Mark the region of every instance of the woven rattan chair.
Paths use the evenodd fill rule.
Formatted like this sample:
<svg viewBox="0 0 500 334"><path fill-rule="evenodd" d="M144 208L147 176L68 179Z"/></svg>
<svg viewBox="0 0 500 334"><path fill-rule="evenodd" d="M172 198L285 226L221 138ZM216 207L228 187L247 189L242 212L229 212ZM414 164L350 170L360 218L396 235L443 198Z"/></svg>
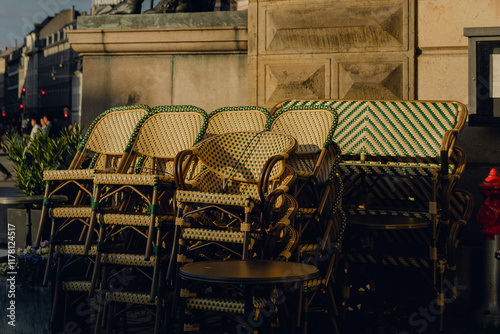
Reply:
<svg viewBox="0 0 500 334"><path fill-rule="evenodd" d="M336 143L332 140L337 124L337 114L333 109L326 105L312 103L297 105L290 105L275 109L272 117L266 126L267 129L291 135L298 140L298 150L286 161L292 168L297 171L298 179L293 189L293 193L299 203L299 216L296 227L301 235L301 240L315 241L317 235L305 232L309 225L317 224L317 218L311 213L315 213L326 195L325 191L331 175L336 172L340 159L340 151Z"/></svg>
<svg viewBox="0 0 500 334"><path fill-rule="evenodd" d="M150 111L149 107L144 105L135 105L109 109L100 115L93 121L79 146L68 170L50 170L44 172L44 180L46 184L40 226L34 243L35 247L41 241L45 228L45 223L49 215L50 203L50 197L65 190L70 187L75 187L79 192L71 208L78 213L67 212L69 207L64 207L52 210L54 216L59 217L80 215L88 212L88 207L74 208L88 203L92 194L92 183L94 172L115 172L119 162L125 153L125 149L138 121ZM90 164L87 163L90 158Z"/></svg>
<svg viewBox="0 0 500 334"><path fill-rule="evenodd" d="M210 260L218 260L241 259L246 252L252 253L252 258L282 261L288 261L292 255L298 243L298 233L293 227L293 221L298 207L294 198L285 193L283 205L271 215L272 226L265 235L258 233L250 234L250 242L244 247L245 234L241 231L221 228L216 228L191 220L192 224L188 227L184 225L180 234L181 246L177 257L180 263L187 263ZM224 313L224 318L230 321L216 321L216 327L234 330L237 323L236 318L245 315L245 302L243 297L244 291L242 287L229 287L223 284L189 283L183 281L179 292L181 297L180 318L180 323L185 332L203 328L204 332L216 330L207 319ZM255 296L254 301L255 309L261 308L265 303L266 298ZM279 315L284 316L283 310ZM284 318L282 324L287 322Z"/></svg>
<svg viewBox="0 0 500 334"><path fill-rule="evenodd" d="M150 112L149 107L142 105L136 105L109 109L97 117L91 125L80 145L69 169L65 170L44 171L44 178L46 186L40 224L36 241L37 242L42 238L45 221L50 217L52 221L50 236L50 249L44 281L45 286L48 282L55 245L63 239L68 243L84 243L86 230L90 233L95 233L93 229L89 231L89 222L92 210L93 180L94 175L100 173L111 174L116 172L118 164L126 154L125 149L139 120ZM69 190L76 189L77 193L73 203L69 205L60 205L50 204L50 196ZM87 158L91 158L90 165L86 165Z"/></svg>
<svg viewBox="0 0 500 334"><path fill-rule="evenodd" d="M297 143L295 139L289 136L277 133L248 131L228 133L208 138L195 147L180 153L176 158L176 180L178 188L175 198L178 205L176 225L181 224L185 217L193 212L201 212L220 211L218 220L227 219L243 231L250 232L251 216L257 214L255 222L259 224L261 229L268 227L266 222L274 206L279 207L281 197L295 180L295 174L293 170L285 167L285 160L296 149ZM186 183L184 179L183 161L188 157L197 157L207 168L192 182ZM223 222L216 224L228 224Z"/></svg>
<svg viewBox="0 0 500 334"><path fill-rule="evenodd" d="M336 280L336 269L347 221L341 205L343 191L342 182L337 173L332 173L323 193L323 197L319 206L313 209L303 210L303 214L312 217L316 220L311 226L313 234L317 236L313 242L304 241L299 244L298 249L299 258L301 262L313 264L319 268L321 273L321 277L303 283L300 290L298 315L296 325L302 328L303 333L308 333L308 325L309 313L327 311L335 333L339 332L336 319L338 315L337 305L333 287Z"/></svg>
<svg viewBox="0 0 500 334"><path fill-rule="evenodd" d="M173 161L177 153L196 144L205 131L207 116L202 109L192 106L161 106L153 109L150 114L139 123L139 128L127 149L129 156L123 163L128 164L132 161L138 161L132 174L97 175L94 180L94 207L90 225L99 224L99 236L97 242L96 262L90 286L91 296L100 280L103 285L107 282L106 269L128 266L149 274L151 281L147 292L128 292L128 297L122 293L120 298L135 300L143 295L149 295L148 304L157 306L156 316L159 322L164 296L160 292L165 280L161 278L166 262L163 248L172 242L168 238L168 225L174 226L173 194L176 189L174 180ZM117 236L127 235L133 246L129 246L127 253L118 254L109 246L115 244ZM125 204L118 211L106 210L106 203L117 197L127 197ZM102 297L114 300L115 293ZM85 248L89 248L91 244L89 238ZM101 188L107 189L101 197Z"/></svg>
<svg viewBox="0 0 500 334"><path fill-rule="evenodd" d="M204 236L210 240L209 245L226 241L238 244L241 251L238 257L245 259L253 258L252 241L256 239L265 239L267 233L272 226L272 216L285 205L285 194L296 178L294 170L285 166L285 161L298 145L295 139L287 135L270 132L247 131L226 133L208 138L193 148L177 154L175 174L178 188L175 198L178 206L173 249L167 278L176 278L177 267L183 262L185 252L179 240L181 233L186 238L200 239ZM184 182L182 163L188 157L195 157L206 167L192 182ZM228 257L232 254L231 249L226 247L224 251L210 255L204 244L203 253L198 246L196 255L202 257L222 256L224 252ZM252 235L261 237L249 237Z"/></svg>

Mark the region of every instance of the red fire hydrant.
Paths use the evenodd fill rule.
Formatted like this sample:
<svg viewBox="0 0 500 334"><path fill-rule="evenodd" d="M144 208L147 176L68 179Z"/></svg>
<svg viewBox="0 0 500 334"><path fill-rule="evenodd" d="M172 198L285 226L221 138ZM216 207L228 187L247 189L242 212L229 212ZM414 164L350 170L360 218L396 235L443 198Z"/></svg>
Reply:
<svg viewBox="0 0 500 334"><path fill-rule="evenodd" d="M500 178L496 170L497 169L491 169L490 173L483 183L478 186L480 191L485 197L484 201L477 214L477 219L483 226L482 234L484 234L488 239L493 240L495 239L495 235L500 235Z"/></svg>

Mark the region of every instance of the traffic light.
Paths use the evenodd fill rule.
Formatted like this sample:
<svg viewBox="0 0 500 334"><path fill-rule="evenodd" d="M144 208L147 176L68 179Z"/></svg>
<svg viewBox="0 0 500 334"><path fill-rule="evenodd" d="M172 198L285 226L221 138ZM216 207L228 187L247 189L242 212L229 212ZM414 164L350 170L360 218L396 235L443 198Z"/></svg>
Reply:
<svg viewBox="0 0 500 334"><path fill-rule="evenodd" d="M69 108L67 107L65 107L63 111L63 114L64 118L68 118Z"/></svg>
<svg viewBox="0 0 500 334"><path fill-rule="evenodd" d="M45 90L41 90L41 95L45 95L46 94Z"/></svg>
<svg viewBox="0 0 500 334"><path fill-rule="evenodd" d="M19 105L20 109L24 109L24 105L22 103Z"/></svg>
<svg viewBox="0 0 500 334"><path fill-rule="evenodd" d="M22 93L26 93L26 89L24 86L22 89Z"/></svg>

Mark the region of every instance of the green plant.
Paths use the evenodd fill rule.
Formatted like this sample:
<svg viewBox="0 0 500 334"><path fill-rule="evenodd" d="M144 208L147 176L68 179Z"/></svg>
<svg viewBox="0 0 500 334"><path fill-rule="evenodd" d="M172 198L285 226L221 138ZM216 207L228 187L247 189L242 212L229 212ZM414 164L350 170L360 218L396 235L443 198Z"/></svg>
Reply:
<svg viewBox="0 0 500 334"><path fill-rule="evenodd" d="M48 170L57 169L62 165L67 164L68 158L73 156L82 138L81 130L76 124L71 130L63 129L59 137L55 138L51 138L46 135L39 134L32 140L28 135L19 139L19 135L15 134L14 136L6 135L8 158L13 163L17 178L16 188L21 189L26 196L43 194L44 187L43 178L43 171Z"/></svg>

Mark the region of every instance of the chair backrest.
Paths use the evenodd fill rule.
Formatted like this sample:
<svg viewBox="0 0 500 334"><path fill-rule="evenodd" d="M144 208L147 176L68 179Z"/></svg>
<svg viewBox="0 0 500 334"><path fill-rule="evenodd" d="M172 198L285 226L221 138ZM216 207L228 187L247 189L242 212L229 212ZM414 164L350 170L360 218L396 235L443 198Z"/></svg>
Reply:
<svg viewBox="0 0 500 334"><path fill-rule="evenodd" d="M202 137L206 128L207 120L207 115L205 111L197 107L188 105L173 105L169 106L161 106L153 108L149 114L139 121L138 127L134 135L130 140L126 150L133 156L138 157L142 157L144 166L150 163L156 164L156 168L163 165L160 169L163 173L166 169L173 173L172 164L176 154L180 151L194 146ZM150 168L154 168L150 164Z"/></svg>
<svg viewBox="0 0 500 334"><path fill-rule="evenodd" d="M211 137L200 143L198 148L198 155L205 166L211 171L224 179L230 179L235 181L257 183L264 165L269 158L278 155L283 155L287 157L296 149L297 143L293 137L281 133L265 131L244 131L227 133ZM285 169L285 161L282 160L275 164L269 176L269 180L273 180L281 176Z"/></svg>
<svg viewBox="0 0 500 334"><path fill-rule="evenodd" d="M332 140L337 127L337 114L332 108L327 105L315 104L290 105L276 110L266 126L266 129L283 133L290 135L297 139L298 143L298 149L288 162L298 173L306 176L313 175L321 183L327 182L331 169L335 167L338 162L340 153L337 146Z"/></svg>
<svg viewBox="0 0 500 334"><path fill-rule="evenodd" d="M331 142L337 126L337 112L327 105L302 105L298 106L290 105L290 106L280 108L271 118L266 126L266 129L287 134L297 139L298 143L298 147L296 153L317 153L322 149L328 147Z"/></svg>
<svg viewBox="0 0 500 334"><path fill-rule="evenodd" d="M205 138L229 132L250 131L262 131L264 128L269 118L269 113L267 109L257 106L240 106L238 107L227 107L216 109L210 113L206 132L205 133Z"/></svg>
<svg viewBox="0 0 500 334"><path fill-rule="evenodd" d="M125 151L131 137L139 121L150 112L150 108L145 105L135 105L131 106L127 106L112 108L99 115L92 123L87 131L78 148L78 152L86 154L90 152L94 152L94 156L90 167L97 168L105 168L107 163L105 160L110 156L121 156Z"/></svg>

